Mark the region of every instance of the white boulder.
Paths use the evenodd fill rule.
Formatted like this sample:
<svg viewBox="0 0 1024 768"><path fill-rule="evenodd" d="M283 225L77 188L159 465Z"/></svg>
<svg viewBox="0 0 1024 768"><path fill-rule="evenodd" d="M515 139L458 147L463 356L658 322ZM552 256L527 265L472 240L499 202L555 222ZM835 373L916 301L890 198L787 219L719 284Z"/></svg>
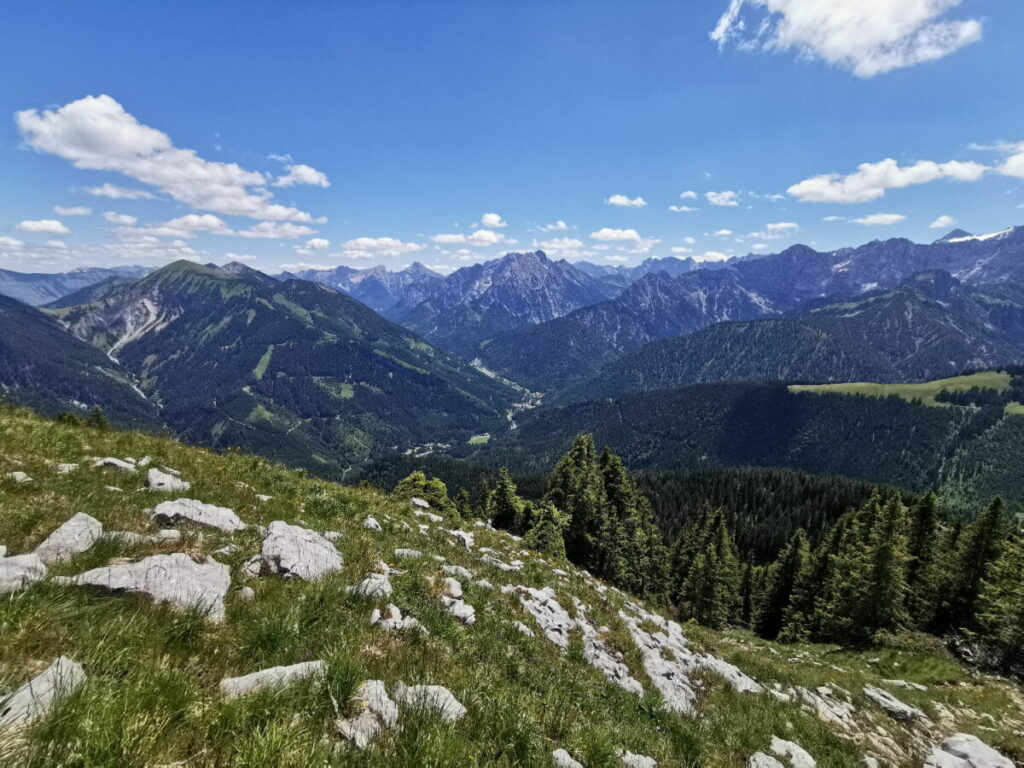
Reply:
<svg viewBox="0 0 1024 768"><path fill-rule="evenodd" d="M964 733L956 733L948 738L939 746L935 748L925 762L924 768L1014 768L1014 762L997 751L975 736Z"/></svg>
<svg viewBox="0 0 1024 768"><path fill-rule="evenodd" d="M326 671L326 663L320 660L308 662L304 662L286 666L278 666L258 671L242 676L222 679L219 687L221 694L229 700L260 691L281 688L298 681L317 676L322 677Z"/></svg>
<svg viewBox="0 0 1024 768"><path fill-rule="evenodd" d="M275 521L270 524L262 545L262 557L264 566L269 572L280 574L286 578L295 577L308 581L314 581L330 573L341 570L344 564L343 558L332 543L314 531L280 521Z"/></svg>
<svg viewBox="0 0 1024 768"><path fill-rule="evenodd" d="M102 523L85 513L77 513L54 531L35 549L35 553L47 565L66 560L89 550L102 535L103 531Z"/></svg>
<svg viewBox="0 0 1024 768"><path fill-rule="evenodd" d="M151 519L159 525L175 525L186 522L214 528L228 532L243 531L246 527L232 509L204 503L194 499L180 498L175 500L160 502L150 513Z"/></svg>
<svg viewBox="0 0 1024 768"><path fill-rule="evenodd" d="M0 558L0 595L25 589L31 584L42 580L46 575L47 569L42 559L37 554L27 554L17 556Z"/></svg>
<svg viewBox="0 0 1024 768"><path fill-rule="evenodd" d="M72 693L85 682L86 676L81 665L62 655L54 661L43 673L26 682L5 699L0 700L0 732L9 729L16 729L28 725L49 714L59 699Z"/></svg>
<svg viewBox="0 0 1024 768"><path fill-rule="evenodd" d="M148 490L159 492L180 492L190 490L191 483L155 468L150 468L147 473L146 486Z"/></svg>
<svg viewBox="0 0 1024 768"><path fill-rule="evenodd" d="M427 710L435 712L446 722L454 722L467 715L467 710L446 687L434 685L419 685L407 686L403 683L397 683L395 690L395 698L399 704L405 707Z"/></svg>

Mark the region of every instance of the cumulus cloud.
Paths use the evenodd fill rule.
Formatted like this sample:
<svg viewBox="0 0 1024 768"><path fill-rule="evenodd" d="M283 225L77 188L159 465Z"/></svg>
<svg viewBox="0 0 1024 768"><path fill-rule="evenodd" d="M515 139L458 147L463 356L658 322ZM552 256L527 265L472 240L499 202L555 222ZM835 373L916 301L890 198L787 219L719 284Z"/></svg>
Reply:
<svg viewBox="0 0 1024 768"><path fill-rule="evenodd" d="M107 183L100 185L86 188L87 193L97 196L105 197L113 199L151 199L155 196L144 190L131 189Z"/></svg>
<svg viewBox="0 0 1024 768"><path fill-rule="evenodd" d="M854 223L871 226L884 226L893 225L905 221L907 216L900 214L877 213L854 219Z"/></svg>
<svg viewBox="0 0 1024 768"><path fill-rule="evenodd" d="M281 239L293 239L309 235L315 234L317 230L304 225L295 224L291 222L263 221L247 229L239 230L234 233L241 237L254 238Z"/></svg>
<svg viewBox="0 0 1024 768"><path fill-rule="evenodd" d="M19 248L24 245L23 241L18 240L7 236L0 236L0 248Z"/></svg>
<svg viewBox="0 0 1024 768"><path fill-rule="evenodd" d="M308 222L313 218L304 211L274 203L263 174L245 169L236 164L206 161L193 150L175 147L169 136L161 131L141 123L109 95L88 96L53 110L27 109L16 113L15 120L26 143L37 150L62 157L81 169L117 172L156 188L172 198L197 209L228 215L236 215L277 222L291 221Z"/></svg>
<svg viewBox="0 0 1024 768"><path fill-rule="evenodd" d="M943 229L951 227L957 223L955 218L949 215L941 215L934 220L929 226L930 228L937 229Z"/></svg>
<svg viewBox="0 0 1024 768"><path fill-rule="evenodd" d="M624 242L633 241L638 242L642 240L640 234L634 229L617 229L605 227L589 234L591 238L599 241L612 242Z"/></svg>
<svg viewBox="0 0 1024 768"><path fill-rule="evenodd" d="M675 212L694 212L698 210L698 208L686 205L669 205L668 210Z"/></svg>
<svg viewBox="0 0 1024 768"><path fill-rule="evenodd" d="M744 50L792 51L804 58L817 59L853 72L858 77L867 78L890 71L942 58L982 38L982 23L976 19L950 19L947 13L960 4L959 0L776 0L731 0L710 36L721 48L731 43Z"/></svg>
<svg viewBox="0 0 1024 768"><path fill-rule="evenodd" d="M709 192L705 193L705 197L711 205L726 207L734 207L739 205L736 192L732 191L723 191L719 192Z"/></svg>
<svg viewBox="0 0 1024 768"><path fill-rule="evenodd" d="M1008 176L1019 178L1024 178L1024 141L1007 148L1008 156L1001 165L997 167L998 172Z"/></svg>
<svg viewBox="0 0 1024 768"><path fill-rule="evenodd" d="M610 262L621 263L628 261L628 257L621 255L616 254L613 254L605 256L605 260Z"/></svg>
<svg viewBox="0 0 1024 768"><path fill-rule="evenodd" d="M267 273L274 274L279 274L284 272L295 273L303 272L309 270L315 271L332 270L334 266L328 264L299 262L297 263L287 263L278 265L276 268L271 268Z"/></svg>
<svg viewBox="0 0 1024 768"><path fill-rule="evenodd" d="M108 211L103 213L103 217L106 221L117 224L129 226L133 225L138 221L137 217L126 214L123 214L111 211Z"/></svg>
<svg viewBox="0 0 1024 768"><path fill-rule="evenodd" d="M463 244L478 247L494 245L504 242L509 242L503 234L486 229L479 229L468 235L458 233L452 234L438 234L431 237L432 242L439 244Z"/></svg>
<svg viewBox="0 0 1024 768"><path fill-rule="evenodd" d="M692 190L688 190L681 193L680 196L681 199L698 199L699 197L698 193Z"/></svg>
<svg viewBox="0 0 1024 768"><path fill-rule="evenodd" d="M558 220L558 221L544 225L539 228L540 231L545 232L565 231L568 229L568 225L563 220Z"/></svg>
<svg viewBox="0 0 1024 768"><path fill-rule="evenodd" d="M294 164L286 166L287 174L278 177L272 184L276 187L289 187L299 185L308 185L328 188L330 184L326 174L306 164Z"/></svg>
<svg viewBox="0 0 1024 768"><path fill-rule="evenodd" d="M534 241L533 247L550 255L572 260L584 258L593 253L586 249L586 244L577 238L567 237L556 237L541 241Z"/></svg>
<svg viewBox="0 0 1024 768"><path fill-rule="evenodd" d="M719 238L724 237L729 237L734 234L732 230L726 229L720 229L714 232L714 236Z"/></svg>
<svg viewBox="0 0 1024 768"><path fill-rule="evenodd" d="M780 239L793 236L798 232L800 228L798 224L793 222L778 222L767 224L763 231L750 233L749 237L757 239L767 240Z"/></svg>
<svg viewBox="0 0 1024 768"><path fill-rule="evenodd" d="M790 195L805 202L857 203L870 201L883 197L888 189L901 188L947 178L959 181L975 181L981 178L988 169L985 165L970 161L953 161L942 163L920 161L908 166L900 166L896 160L889 158L879 162L860 164L856 172L846 175L831 173L810 178L793 185L787 190Z"/></svg>
<svg viewBox="0 0 1024 768"><path fill-rule="evenodd" d="M54 212L62 216L84 216L91 215L92 211L92 208L83 206L65 207L56 205L53 208Z"/></svg>
<svg viewBox="0 0 1024 768"><path fill-rule="evenodd" d="M22 231L32 233L65 234L70 233L70 229L58 220L48 219L40 220L26 220L19 223L16 227Z"/></svg>
<svg viewBox="0 0 1024 768"><path fill-rule="evenodd" d="M481 218L480 222L484 227L491 228L502 228L507 226L507 221L506 223L498 213L485 213Z"/></svg>
<svg viewBox="0 0 1024 768"><path fill-rule="evenodd" d="M199 233L226 235L236 234L221 218L211 214L189 214L164 222L137 227L131 226L135 221L135 217L127 216L120 222L120 214L109 212L103 216L109 221L126 225L120 227L115 231L122 240L136 240L147 237L160 238L193 238Z"/></svg>
<svg viewBox="0 0 1024 768"><path fill-rule="evenodd" d="M350 258L371 258L377 256L397 256L422 250L426 247L419 243L407 242L391 237L358 237L345 242L341 247L343 257Z"/></svg>
<svg viewBox="0 0 1024 768"><path fill-rule="evenodd" d="M693 260L700 263L709 262L718 262L725 261L731 258L731 255L720 251L707 251L707 252L693 256Z"/></svg>
<svg viewBox="0 0 1024 768"><path fill-rule="evenodd" d="M312 250L322 250L328 248L330 245L330 240L323 238L312 238L306 242L305 247Z"/></svg>
<svg viewBox="0 0 1024 768"><path fill-rule="evenodd" d="M643 197L630 198L622 194L614 194L605 199L605 203L611 205L619 207L645 207L647 204Z"/></svg>

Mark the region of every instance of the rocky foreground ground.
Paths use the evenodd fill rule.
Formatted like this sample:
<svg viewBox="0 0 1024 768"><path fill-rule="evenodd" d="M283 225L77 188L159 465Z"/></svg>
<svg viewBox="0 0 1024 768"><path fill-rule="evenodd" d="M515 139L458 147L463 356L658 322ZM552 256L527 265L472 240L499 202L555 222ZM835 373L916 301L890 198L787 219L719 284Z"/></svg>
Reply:
<svg viewBox="0 0 1024 768"><path fill-rule="evenodd" d="M906 637L862 653L826 646L769 644L743 632L717 633L677 621L564 562L547 561L485 522L445 520L421 500L393 500L372 489L341 488L242 454L219 455L145 436L62 425L6 409L0 417L0 765L319 765L792 766L929 766L933 768L1011 768L1024 754L1024 698L1016 684L964 670L940 648Z"/></svg>

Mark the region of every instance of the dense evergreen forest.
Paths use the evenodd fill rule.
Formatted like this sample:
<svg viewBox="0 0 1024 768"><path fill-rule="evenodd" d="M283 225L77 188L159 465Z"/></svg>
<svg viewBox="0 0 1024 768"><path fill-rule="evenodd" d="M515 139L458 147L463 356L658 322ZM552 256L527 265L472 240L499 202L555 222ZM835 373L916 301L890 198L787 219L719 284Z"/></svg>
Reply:
<svg viewBox="0 0 1024 768"><path fill-rule="evenodd" d="M592 435L582 433L549 472L542 497L525 500L509 471L501 467L475 503L464 488L450 498L445 483L417 469L393 490L400 497L422 496L450 516L483 518L522 537L525 545L554 558L563 557L630 593L668 603L680 616L714 628L743 626L768 639L834 642L844 645L870 645L884 635L900 634L909 643L915 635L966 639L982 652L974 658L1006 672L1020 672L1024 663L1024 544L1018 522L998 496L979 508L971 521L945 515L934 492L911 497L899 491L831 478L758 470L632 476L611 450L598 451ZM645 490L654 489L662 525L675 533L664 536ZM771 530L773 521L786 533Z"/></svg>

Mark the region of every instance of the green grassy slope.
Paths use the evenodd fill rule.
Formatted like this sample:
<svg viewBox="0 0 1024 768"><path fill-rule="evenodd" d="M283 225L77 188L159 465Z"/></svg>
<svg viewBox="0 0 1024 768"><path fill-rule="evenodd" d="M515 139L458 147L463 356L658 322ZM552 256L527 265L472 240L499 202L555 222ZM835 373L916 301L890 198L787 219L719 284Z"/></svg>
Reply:
<svg viewBox="0 0 1024 768"><path fill-rule="evenodd" d="M920 400L924 405L948 407L948 403L937 401L934 397L941 391L965 392L975 387L1003 392L1010 387L1011 375L1003 371L984 371L977 373L917 383L892 383L858 382L805 385L790 385L790 391L797 392L847 394L883 397L895 395L906 401Z"/></svg>
<svg viewBox="0 0 1024 768"><path fill-rule="evenodd" d="M405 507L372 489L340 487L244 454L219 455L152 437L60 425L22 411L0 410L0 539L13 555L30 550L74 512L87 512L110 529L150 531L146 510L159 497L139 489L140 477L84 465L67 475L56 474L55 462L81 462L84 456L152 456L155 464L176 467L193 486L186 496L234 508L246 523L303 520L311 529L339 531L346 567L316 583L243 577L239 565L260 547L255 529L235 534L190 530L180 545L99 545L50 571L52 575L73 574L114 560L182 549L199 557L234 543L238 551L217 558L231 566L233 582L223 625L151 604L147 599L43 582L0 599L0 691L5 693L64 653L84 666L89 681L20 741L0 737L0 764L24 766L276 766L285 765L446 766L548 766L552 749L562 745L590 768L618 765L613 750L623 747L656 758L662 767L722 768L739 765L776 735L801 743L824 767L861 765L856 733L840 736L797 704L766 695L737 694L708 673L696 717L672 715L661 706L617 614L627 598L611 589L600 595L592 581L566 563L547 563L530 554L521 573L504 573L482 563L477 552L454 546L438 524L425 535ZM906 765L921 765L913 735L863 698L861 686L895 676L927 684L927 693L898 690L897 695L925 709L936 725L927 738L935 741L955 730L969 730L1005 752L1024 757L1024 711L1019 690L996 680L967 673L938 650L886 649L863 656L820 646L775 647L740 633L718 633L687 627L692 646L740 663L766 685L840 685L851 692L860 728L883 731L906 748ZM442 610L437 598L438 563L429 558L402 561L391 601L421 620L431 634L385 635L367 623L375 603L345 591L399 546L411 546L466 567L495 584L551 585L570 612L574 596L590 606L592 623L610 627L605 637L649 692L643 699L613 686L585 662L578 631L565 654L544 639L523 636L508 624L511 618L531 622L513 596L464 583L467 600L477 609L477 624L464 627ZM402 730L386 732L366 753L347 748L332 730L336 716L350 714L348 696L366 678L445 685L468 709L467 717L452 725L402 710ZM221 677L314 659L327 661L326 679L227 703L216 691ZM475 528L478 546L492 546L508 560L519 548L506 534ZM366 530L359 522L371 512L385 525L382 533ZM3 478L14 469L28 473L34 482L19 485ZM243 585L255 588L255 600L245 603L237 590ZM552 575L556 564L568 570L567 578ZM275 497L261 505L256 493ZM992 719L1006 726L993 733Z"/></svg>

